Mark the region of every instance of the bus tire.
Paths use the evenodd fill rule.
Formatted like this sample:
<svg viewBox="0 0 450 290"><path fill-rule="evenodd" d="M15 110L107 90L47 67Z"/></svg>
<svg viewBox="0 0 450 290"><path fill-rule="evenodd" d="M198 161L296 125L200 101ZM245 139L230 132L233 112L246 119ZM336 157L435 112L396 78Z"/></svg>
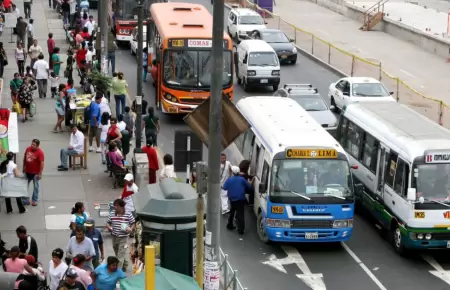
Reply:
<svg viewBox="0 0 450 290"><path fill-rule="evenodd" d="M245 79L244 77L242 81L243 85L243 89L246 93L247 92L249 91L249 87L246 80Z"/></svg>
<svg viewBox="0 0 450 290"><path fill-rule="evenodd" d="M396 221L393 221L390 230L390 241L393 247L395 252L401 256L406 256L407 252L407 250L404 245L402 236L399 225Z"/></svg>
<svg viewBox="0 0 450 290"><path fill-rule="evenodd" d="M270 241L265 231L264 226L264 220L261 212L258 213L257 222L257 232L260 239L262 241L267 244L270 244Z"/></svg>

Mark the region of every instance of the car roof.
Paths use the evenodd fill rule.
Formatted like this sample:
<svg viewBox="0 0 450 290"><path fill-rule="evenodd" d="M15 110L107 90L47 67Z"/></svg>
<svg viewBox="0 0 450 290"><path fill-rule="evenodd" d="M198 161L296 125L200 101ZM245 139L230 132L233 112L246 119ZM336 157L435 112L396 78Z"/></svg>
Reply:
<svg viewBox="0 0 450 290"><path fill-rule="evenodd" d="M279 33L283 33L283 32L277 29L266 28L262 28L260 29L255 29L256 31L263 32L273 33L277 32Z"/></svg>
<svg viewBox="0 0 450 290"><path fill-rule="evenodd" d="M262 40L256 39L250 39L246 40L243 40L239 45L239 46L246 47L250 50L250 52L256 51L261 52L273 52L273 48L266 42Z"/></svg>
<svg viewBox="0 0 450 290"><path fill-rule="evenodd" d="M253 15L257 15L260 16L257 12L248 8L235 8L230 11L233 11L239 16Z"/></svg>
<svg viewBox="0 0 450 290"><path fill-rule="evenodd" d="M344 78L351 83L379 83L381 82L371 77L346 77L348 78Z"/></svg>

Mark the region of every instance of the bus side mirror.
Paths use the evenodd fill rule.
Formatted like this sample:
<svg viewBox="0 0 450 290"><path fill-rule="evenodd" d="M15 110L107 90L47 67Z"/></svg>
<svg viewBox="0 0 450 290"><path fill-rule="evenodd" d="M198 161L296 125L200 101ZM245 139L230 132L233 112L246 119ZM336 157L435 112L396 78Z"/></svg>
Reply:
<svg viewBox="0 0 450 290"><path fill-rule="evenodd" d="M237 51L235 52L234 53L234 60L235 70L235 74L238 75L239 73L238 62L239 64L239 55Z"/></svg>
<svg viewBox="0 0 450 290"><path fill-rule="evenodd" d="M407 191L407 200L410 201L416 201L416 189L414 188L408 188Z"/></svg>
<svg viewBox="0 0 450 290"><path fill-rule="evenodd" d="M266 184L262 183L260 183L259 186L259 192L260 194L265 193L267 189Z"/></svg>

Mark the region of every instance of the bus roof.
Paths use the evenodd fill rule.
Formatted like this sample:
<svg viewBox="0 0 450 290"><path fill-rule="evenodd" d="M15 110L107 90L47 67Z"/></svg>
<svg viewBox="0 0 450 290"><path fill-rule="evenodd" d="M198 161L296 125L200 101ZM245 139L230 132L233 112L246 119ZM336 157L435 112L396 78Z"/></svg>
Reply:
<svg viewBox="0 0 450 290"><path fill-rule="evenodd" d="M399 153L403 152L411 161L418 157L423 156L426 150L450 149L450 131L410 108L402 104L391 102L362 102L348 105L343 112L344 116L355 123L367 132Z"/></svg>
<svg viewBox="0 0 450 290"><path fill-rule="evenodd" d="M155 3L151 5L150 10L152 18L159 29L160 36L164 39L175 38L187 38L192 37L204 39L212 39L212 34L213 18L209 11L204 6L199 4L176 2L168 2L166 3ZM231 41L230 37L224 31L224 39Z"/></svg>
<svg viewBox="0 0 450 290"><path fill-rule="evenodd" d="M346 154L345 151L333 137L320 125L293 99L273 96L269 97L247 97L239 101L236 106L241 113L245 117L268 151L271 153L272 157L279 152L284 152L287 147L322 148L330 148L335 149L340 153Z"/></svg>

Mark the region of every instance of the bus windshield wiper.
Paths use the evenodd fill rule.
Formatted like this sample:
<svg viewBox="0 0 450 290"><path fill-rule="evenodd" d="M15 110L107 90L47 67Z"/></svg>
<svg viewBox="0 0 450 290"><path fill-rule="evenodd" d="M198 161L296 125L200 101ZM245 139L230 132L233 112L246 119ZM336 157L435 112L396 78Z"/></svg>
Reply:
<svg viewBox="0 0 450 290"><path fill-rule="evenodd" d="M450 208L450 205L447 204L443 202L435 200L425 199L425 201L432 202L443 205Z"/></svg>
<svg viewBox="0 0 450 290"><path fill-rule="evenodd" d="M339 199L346 200L346 199L345 197L330 193L325 193L324 196L331 196Z"/></svg>
<svg viewBox="0 0 450 290"><path fill-rule="evenodd" d="M295 192L291 190L290 191L291 193L303 198L307 200L311 200L312 199L302 194Z"/></svg>

